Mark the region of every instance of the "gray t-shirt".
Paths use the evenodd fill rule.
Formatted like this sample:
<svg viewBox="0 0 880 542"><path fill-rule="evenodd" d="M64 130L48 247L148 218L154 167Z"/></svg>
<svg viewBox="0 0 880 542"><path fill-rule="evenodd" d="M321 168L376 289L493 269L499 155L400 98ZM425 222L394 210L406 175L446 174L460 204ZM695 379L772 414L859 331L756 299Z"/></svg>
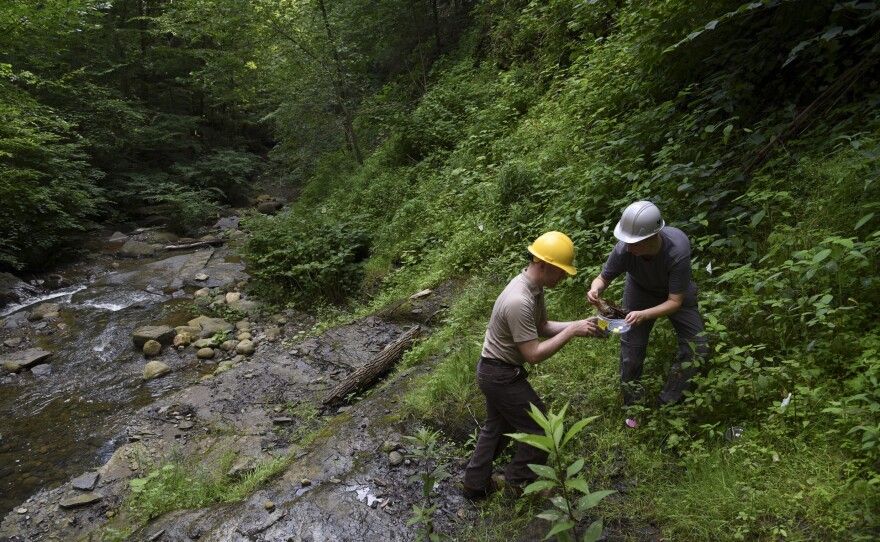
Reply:
<svg viewBox="0 0 880 542"><path fill-rule="evenodd" d="M494 358L515 365L524 366L525 360L515 343L539 339L538 326L548 320L543 289L535 284L524 271L510 282L496 300L487 328L481 354L484 358Z"/></svg>
<svg viewBox="0 0 880 542"><path fill-rule="evenodd" d="M662 245L659 253L648 259L627 252L625 243L620 240L612 251L602 269L601 276L608 283L624 272L642 289L659 297L666 297L671 293L686 293L691 284L691 252L690 243L685 233L675 227L664 227L659 233L662 239Z"/></svg>

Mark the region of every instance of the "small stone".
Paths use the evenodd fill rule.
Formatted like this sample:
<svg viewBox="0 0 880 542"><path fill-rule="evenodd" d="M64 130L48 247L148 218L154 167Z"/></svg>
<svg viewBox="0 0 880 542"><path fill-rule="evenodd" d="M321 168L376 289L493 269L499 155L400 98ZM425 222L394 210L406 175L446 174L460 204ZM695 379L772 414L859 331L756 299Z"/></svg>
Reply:
<svg viewBox="0 0 880 542"><path fill-rule="evenodd" d="M211 292L209 288L201 288L193 293L194 298L209 297Z"/></svg>
<svg viewBox="0 0 880 542"><path fill-rule="evenodd" d="M255 346L251 340L243 340L235 347L235 351L239 354L246 355L252 355L255 350Z"/></svg>
<svg viewBox="0 0 880 542"><path fill-rule="evenodd" d="M47 376L52 373L52 367L48 364L38 365L30 369L33 375L42 377Z"/></svg>
<svg viewBox="0 0 880 542"><path fill-rule="evenodd" d="M339 484L343 481L341 479L334 477L329 480L329 481L334 484Z"/></svg>
<svg viewBox="0 0 880 542"><path fill-rule="evenodd" d="M191 429L194 425L194 423L186 420L179 423L178 428L182 430L186 430Z"/></svg>
<svg viewBox="0 0 880 542"><path fill-rule="evenodd" d="M90 472L92 473L87 473L73 480L72 485L75 489L83 491L92 491L96 486L100 475L96 472Z"/></svg>
<svg viewBox="0 0 880 542"><path fill-rule="evenodd" d="M399 466L404 462L404 458L400 453L396 451L392 451L388 456L389 464L393 467Z"/></svg>
<svg viewBox="0 0 880 542"><path fill-rule="evenodd" d="M161 351L162 345L157 341L152 339L145 342L143 348L143 352L145 356L154 356L158 355Z"/></svg>
<svg viewBox="0 0 880 542"><path fill-rule="evenodd" d="M85 506L98 502L103 498L101 495L94 493L84 493L77 495L71 496L61 499L59 505L63 508L67 509Z"/></svg>
<svg viewBox="0 0 880 542"><path fill-rule="evenodd" d="M225 299L226 303L233 303L240 300L242 295L238 292L230 292L226 294Z"/></svg>
<svg viewBox="0 0 880 542"><path fill-rule="evenodd" d="M275 505L272 501L265 501L264 503L264 507L267 511L271 511L270 512L274 510L276 506Z"/></svg>
<svg viewBox="0 0 880 542"><path fill-rule="evenodd" d="M199 359L212 359L216 353L213 348L204 347L199 349L196 354Z"/></svg>
<svg viewBox="0 0 880 542"><path fill-rule="evenodd" d="M203 273L199 273L195 275L194 279L197 281L204 281L208 280L209 276L207 274Z"/></svg>
<svg viewBox="0 0 880 542"><path fill-rule="evenodd" d="M19 508L17 508L16 511L19 514L25 514L28 512L27 508L21 507Z"/></svg>
<svg viewBox="0 0 880 542"><path fill-rule="evenodd" d="M244 331L235 336L238 341L240 341L249 340L253 338L250 332L244 332Z"/></svg>
<svg viewBox="0 0 880 542"><path fill-rule="evenodd" d="M191 333L186 332L183 332L176 334L173 340L173 346L186 346L192 343L193 337Z"/></svg>
<svg viewBox="0 0 880 542"><path fill-rule="evenodd" d="M294 419L290 417L277 417L272 419L272 423L276 425L281 425L293 423Z"/></svg>
<svg viewBox="0 0 880 542"><path fill-rule="evenodd" d="M303 478L300 483L302 487L307 487L312 485L312 481L311 480L307 478Z"/></svg>
<svg viewBox="0 0 880 542"><path fill-rule="evenodd" d="M147 363L143 370L143 379L148 380L159 377L172 372L172 369L167 365L159 361L154 360Z"/></svg>

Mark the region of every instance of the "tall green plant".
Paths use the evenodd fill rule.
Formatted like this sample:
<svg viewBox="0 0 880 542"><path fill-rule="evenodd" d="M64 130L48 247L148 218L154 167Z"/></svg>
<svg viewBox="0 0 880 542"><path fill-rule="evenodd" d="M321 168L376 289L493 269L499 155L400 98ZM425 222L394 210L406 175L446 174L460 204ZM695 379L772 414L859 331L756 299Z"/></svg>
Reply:
<svg viewBox="0 0 880 542"><path fill-rule="evenodd" d="M413 443L414 449L406 456L419 462L422 470L407 479L410 484L421 481L422 488L422 504L413 506L413 517L406 523L410 526L417 525L417 541L427 540L433 542L441 541L441 535L435 531L434 522L432 516L438 507L439 503L434 502L436 484L450 476L446 470L447 466L442 456L442 451L439 445L439 432L422 427L417 430L416 435L408 435L403 437Z"/></svg>
<svg viewBox="0 0 880 542"><path fill-rule="evenodd" d="M542 450L549 454L547 465L530 464L529 467L539 476L538 480L528 485L522 494L527 495L549 490L561 493L549 499L552 506L537 516L551 522L552 526L544 539L554 536L561 542L571 542L575 540L574 534L578 523L583 519L588 511L596 506L607 496L613 494L615 490L603 490L591 492L587 483L582 477L578 477L585 465L585 458L579 458L566 466L563 448L590 423L599 417L595 416L579 420L566 432L564 425L568 403L557 413L550 410L546 416L538 407L532 404L529 414L532 419L541 426L546 434L542 435L519 433L507 435L514 439ZM586 530L582 538L582 542L595 542L601 537L603 521L600 519L593 522Z"/></svg>

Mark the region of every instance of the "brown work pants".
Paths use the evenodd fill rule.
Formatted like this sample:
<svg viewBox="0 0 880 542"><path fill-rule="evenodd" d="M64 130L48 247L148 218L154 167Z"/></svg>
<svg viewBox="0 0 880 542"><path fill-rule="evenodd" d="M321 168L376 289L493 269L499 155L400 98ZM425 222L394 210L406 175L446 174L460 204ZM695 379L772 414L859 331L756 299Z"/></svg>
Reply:
<svg viewBox="0 0 880 542"><path fill-rule="evenodd" d="M505 434L516 432L536 434L544 434L544 430L528 415L532 403L546 414L546 407L527 380L527 373L523 368L495 360L481 358L477 367L477 383L486 398L487 417L481 429L474 453L465 471L464 483L468 488L480 490L488 486L492 474L493 462L502 452L510 440ZM524 443L518 443L515 455L505 471L505 480L512 485L521 486L534 481L537 476L527 464L545 464L548 453Z"/></svg>

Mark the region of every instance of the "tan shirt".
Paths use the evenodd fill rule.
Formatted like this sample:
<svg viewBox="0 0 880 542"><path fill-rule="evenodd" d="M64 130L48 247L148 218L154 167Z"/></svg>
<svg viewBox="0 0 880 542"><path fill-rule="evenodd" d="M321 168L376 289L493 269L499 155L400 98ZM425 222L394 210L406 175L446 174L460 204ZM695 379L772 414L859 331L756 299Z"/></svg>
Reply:
<svg viewBox="0 0 880 542"><path fill-rule="evenodd" d="M538 326L547 319L543 288L538 286L523 272L511 281L497 299L494 305L485 336L481 354L483 357L497 359L512 364L522 366L526 361L515 344L539 339Z"/></svg>

